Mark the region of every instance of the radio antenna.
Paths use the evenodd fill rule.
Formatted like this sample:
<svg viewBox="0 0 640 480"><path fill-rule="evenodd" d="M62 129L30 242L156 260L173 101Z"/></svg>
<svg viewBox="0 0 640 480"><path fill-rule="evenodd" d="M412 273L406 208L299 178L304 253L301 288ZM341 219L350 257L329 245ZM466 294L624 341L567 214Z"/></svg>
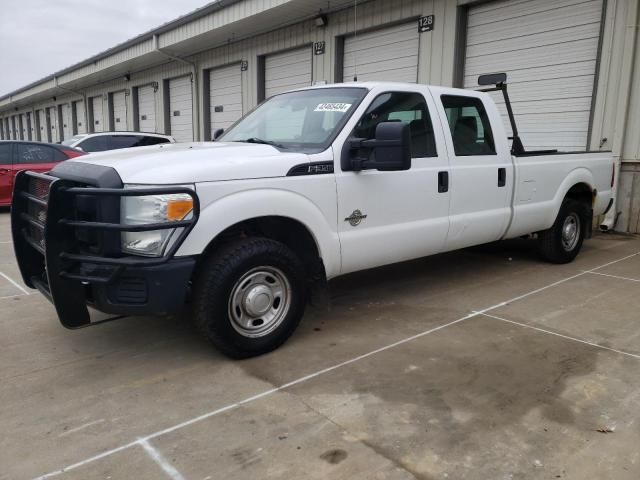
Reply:
<svg viewBox="0 0 640 480"><path fill-rule="evenodd" d="M357 16L358 0L354 0L354 44L356 44L357 38ZM354 76L353 81L356 82L358 81L358 55L356 55L358 54L354 55Z"/></svg>

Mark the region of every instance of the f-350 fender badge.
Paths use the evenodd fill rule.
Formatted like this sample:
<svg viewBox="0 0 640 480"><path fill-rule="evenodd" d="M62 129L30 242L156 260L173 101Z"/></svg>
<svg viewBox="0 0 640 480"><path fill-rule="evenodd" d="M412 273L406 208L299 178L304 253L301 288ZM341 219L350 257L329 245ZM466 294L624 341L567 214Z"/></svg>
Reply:
<svg viewBox="0 0 640 480"><path fill-rule="evenodd" d="M362 213L359 209L355 209L350 216L345 218L344 221L348 221L351 226L355 227L361 224L362 220L367 218L367 215Z"/></svg>

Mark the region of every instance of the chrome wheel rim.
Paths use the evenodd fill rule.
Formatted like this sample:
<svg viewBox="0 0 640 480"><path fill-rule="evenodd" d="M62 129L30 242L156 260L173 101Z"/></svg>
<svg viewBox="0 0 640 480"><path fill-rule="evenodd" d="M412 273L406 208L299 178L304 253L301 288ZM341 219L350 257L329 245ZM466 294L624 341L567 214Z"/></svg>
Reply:
<svg viewBox="0 0 640 480"><path fill-rule="evenodd" d="M292 294L290 284L285 274L277 268L268 266L261 266L253 269L242 276L235 284L231 291L228 308L232 327L242 336L250 338L257 338L265 336L272 332L282 323L290 308Z"/></svg>
<svg viewBox="0 0 640 480"><path fill-rule="evenodd" d="M565 251L569 252L573 250L576 246L579 240L580 236L580 231L581 227L579 215L572 213L565 218L562 229L562 245Z"/></svg>

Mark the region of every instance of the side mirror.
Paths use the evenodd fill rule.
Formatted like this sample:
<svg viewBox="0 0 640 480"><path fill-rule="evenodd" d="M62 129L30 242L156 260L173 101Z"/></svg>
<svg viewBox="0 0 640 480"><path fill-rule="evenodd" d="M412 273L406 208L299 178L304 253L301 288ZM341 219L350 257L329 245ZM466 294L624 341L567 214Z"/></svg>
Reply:
<svg viewBox="0 0 640 480"><path fill-rule="evenodd" d="M380 171L392 171L407 170L411 168L411 137L409 124L399 122L382 122L376 126L375 139L368 140L362 139L351 139L346 142L342 152L341 165L343 170L359 171L365 169L376 169Z"/></svg>
<svg viewBox="0 0 640 480"><path fill-rule="evenodd" d="M216 130L215 130L213 134L213 139L211 140L215 141L224 133L224 129L220 128Z"/></svg>

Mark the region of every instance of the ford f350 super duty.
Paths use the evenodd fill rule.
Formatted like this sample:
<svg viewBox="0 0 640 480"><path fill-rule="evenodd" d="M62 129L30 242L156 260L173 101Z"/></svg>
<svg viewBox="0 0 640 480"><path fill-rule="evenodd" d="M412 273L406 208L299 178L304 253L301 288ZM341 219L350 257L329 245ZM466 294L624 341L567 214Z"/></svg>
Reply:
<svg viewBox="0 0 640 480"><path fill-rule="evenodd" d="M591 232L592 218L611 207L613 161L609 153L527 152L521 142L507 94L504 73L481 78L481 84L503 92L513 135L509 139L499 111L489 93L414 84L358 83L314 87L279 94L262 103L213 142L164 145L93 154L59 164L49 174L22 172L17 176L12 209L12 227L16 256L25 284L42 292L54 305L62 325L72 329L95 324L87 307L115 316L175 313L188 306L202 333L226 354L238 358L261 354L279 347L299 325L311 290L338 275L499 240L531 235L538 243L542 257L558 264L572 261Z"/></svg>

